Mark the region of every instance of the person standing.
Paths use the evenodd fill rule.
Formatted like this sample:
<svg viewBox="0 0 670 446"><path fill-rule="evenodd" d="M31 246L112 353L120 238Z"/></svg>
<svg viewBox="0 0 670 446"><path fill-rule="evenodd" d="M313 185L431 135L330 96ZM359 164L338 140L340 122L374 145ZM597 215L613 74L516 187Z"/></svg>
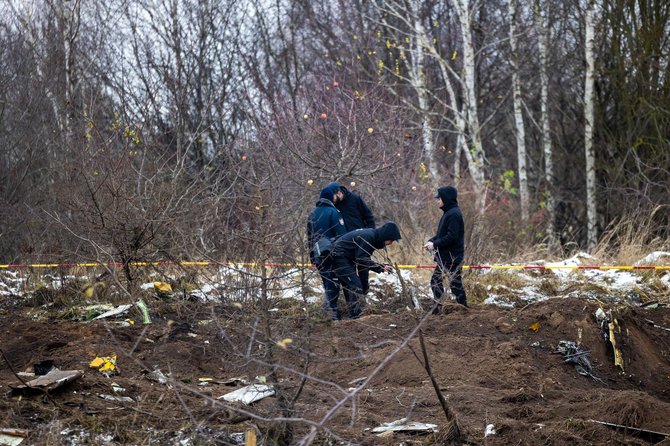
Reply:
<svg viewBox="0 0 670 446"><path fill-rule="evenodd" d="M307 227L307 236L310 249L310 260L316 267L322 279L325 293L324 307L333 319L340 319L337 308L337 302L340 291L340 286L333 271L331 254L318 256L314 249L315 243L323 237L334 240L346 233L346 228L341 215L334 204L340 187L339 183L330 183L321 190L320 197L308 218Z"/></svg>
<svg viewBox="0 0 670 446"><path fill-rule="evenodd" d="M365 302L364 297L366 293L357 272L357 267L362 267L379 273L384 272L392 272L392 266L375 262L371 257L375 250L384 248L401 239L400 231L395 222L388 222L378 228L373 228L358 229L347 233L336 240L333 246L331 254L334 272L345 291L345 297L350 318L354 319L359 317Z"/></svg>
<svg viewBox="0 0 670 446"><path fill-rule="evenodd" d="M349 191L346 187L340 185L340 190L337 195L337 200L335 204L343 217L347 233L357 229L370 228L374 229L376 227L374 217L372 212L361 196L353 191ZM367 293L369 286L369 270L360 264L357 268L357 272L361 282L364 293Z"/></svg>
<svg viewBox="0 0 670 446"><path fill-rule="evenodd" d="M337 208L341 213L344 220L347 232L363 228L376 228L375 220L372 212L361 196L353 191L349 191L346 187L340 186L338 194L338 198L335 204Z"/></svg>
<svg viewBox="0 0 670 446"><path fill-rule="evenodd" d="M450 186L438 188L435 197L443 214L439 222L436 235L429 239L424 246L429 252L433 253L436 263L436 267L431 279L430 283L434 298L438 303L435 311L440 312L444 291L443 276L448 273L450 288L458 303L467 307L467 298L462 282L462 266L464 258L464 220L457 199L457 188Z"/></svg>

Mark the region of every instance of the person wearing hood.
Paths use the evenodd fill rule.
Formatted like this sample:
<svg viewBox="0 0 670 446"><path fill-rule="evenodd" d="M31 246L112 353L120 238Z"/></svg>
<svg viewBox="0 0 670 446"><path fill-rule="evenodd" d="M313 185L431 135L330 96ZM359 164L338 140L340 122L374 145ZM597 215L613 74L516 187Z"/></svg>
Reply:
<svg viewBox="0 0 670 446"><path fill-rule="evenodd" d="M434 298L438 304L434 312L440 312L444 291L443 276L447 273L450 284L450 288L457 302L467 307L467 298L462 282L462 265L464 258L464 220L457 199L457 188L450 186L440 187L434 197L443 213L438 225L436 234L425 243L424 247L433 254L436 262L436 267L431 279L430 283Z"/></svg>
<svg viewBox="0 0 670 446"><path fill-rule="evenodd" d="M333 246L331 254L334 272L345 291L345 297L350 318L354 319L359 317L362 311L366 292L363 288L360 278L357 272L357 266L380 273L393 271L391 265L378 264L371 257L375 250L384 248L401 239L400 231L396 223L388 222L378 228L371 228L359 229L349 232L337 239Z"/></svg>
<svg viewBox="0 0 670 446"><path fill-rule="evenodd" d="M345 186L340 186L340 190L337 195L337 200L335 204L343 217L347 233L357 229L370 228L374 229L376 227L373 213L360 195L355 192L348 190ZM369 270L362 266L357 266L357 272L361 281L363 292L367 293L369 286Z"/></svg>
<svg viewBox="0 0 670 446"><path fill-rule="evenodd" d="M340 291L340 286L333 271L331 254L317 255L314 248L316 242L324 237L334 240L346 233L344 220L335 206L340 185L335 182L327 185L321 190L320 197L308 218L307 227L307 235L310 252L310 260L316 267L322 279L325 293L324 306L329 313L337 308L337 301Z"/></svg>
<svg viewBox="0 0 670 446"><path fill-rule="evenodd" d="M346 187L340 185L337 202L335 204L337 208L341 213L344 220L347 232L363 228L376 228L375 220L372 212L361 196L353 191L349 191Z"/></svg>

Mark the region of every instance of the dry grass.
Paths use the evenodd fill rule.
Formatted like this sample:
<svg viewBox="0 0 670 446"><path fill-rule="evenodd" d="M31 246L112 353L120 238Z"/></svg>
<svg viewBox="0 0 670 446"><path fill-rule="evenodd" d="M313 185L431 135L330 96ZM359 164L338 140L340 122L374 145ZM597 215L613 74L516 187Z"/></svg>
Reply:
<svg viewBox="0 0 670 446"><path fill-rule="evenodd" d="M670 240L654 236L657 228L655 220L656 214L663 211L665 207L659 206L648 214L637 214L623 217L610 225L604 233L593 253L597 259L614 264L631 265L653 252L670 250Z"/></svg>

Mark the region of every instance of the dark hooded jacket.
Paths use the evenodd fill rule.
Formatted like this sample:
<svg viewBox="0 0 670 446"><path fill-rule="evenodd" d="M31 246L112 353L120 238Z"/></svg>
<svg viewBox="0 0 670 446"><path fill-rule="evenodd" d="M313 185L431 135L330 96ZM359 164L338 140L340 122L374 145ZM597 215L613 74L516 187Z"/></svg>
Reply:
<svg viewBox="0 0 670 446"><path fill-rule="evenodd" d="M316 241L325 236L333 239L344 235L346 231L343 219L331 200L340 187L333 187L330 185L326 186L321 192L321 197L317 202L314 209L309 215L307 225L308 245L310 249L310 257L314 260L312 249Z"/></svg>
<svg viewBox="0 0 670 446"><path fill-rule="evenodd" d="M371 228L359 229L349 232L342 236L334 243L331 255L335 258L343 258L357 265L364 266L375 272L383 272L383 266L373 261L370 257L376 249L380 249L385 247L385 240L391 240L396 241L401 239L399 228L394 222L388 222L378 228L374 229Z"/></svg>
<svg viewBox="0 0 670 446"><path fill-rule="evenodd" d="M457 201L457 190L452 186L438 188L437 194L442 200L443 204L441 208L443 210L443 214L439 222L436 235L429 240L433 242L436 251L437 260L445 264L460 263L464 260L464 222L462 214Z"/></svg>
<svg viewBox="0 0 670 446"><path fill-rule="evenodd" d="M372 212L361 197L357 193L350 191L345 187L341 185L340 189L344 195L343 199L336 204L337 209L340 211L344 220L347 231L352 231L356 229L367 228L375 228L375 220Z"/></svg>

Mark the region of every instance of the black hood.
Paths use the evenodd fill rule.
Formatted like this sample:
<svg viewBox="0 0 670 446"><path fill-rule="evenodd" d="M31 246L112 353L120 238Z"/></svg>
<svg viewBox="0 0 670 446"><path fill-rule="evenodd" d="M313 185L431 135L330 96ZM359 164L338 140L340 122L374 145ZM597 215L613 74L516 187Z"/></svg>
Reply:
<svg viewBox="0 0 670 446"><path fill-rule="evenodd" d="M379 241L384 241L391 240L396 241L401 239L401 236L399 228L396 223L392 222L388 222L376 229L376 233Z"/></svg>
<svg viewBox="0 0 670 446"><path fill-rule="evenodd" d="M435 197L436 198L441 198L443 203L442 209L446 209L458 204L457 199L457 189L451 186L447 186L439 188Z"/></svg>
<svg viewBox="0 0 670 446"><path fill-rule="evenodd" d="M332 182L328 184L321 190L320 194L320 198L324 198L333 201L333 198L336 193L339 192L340 188L340 184L337 182Z"/></svg>

